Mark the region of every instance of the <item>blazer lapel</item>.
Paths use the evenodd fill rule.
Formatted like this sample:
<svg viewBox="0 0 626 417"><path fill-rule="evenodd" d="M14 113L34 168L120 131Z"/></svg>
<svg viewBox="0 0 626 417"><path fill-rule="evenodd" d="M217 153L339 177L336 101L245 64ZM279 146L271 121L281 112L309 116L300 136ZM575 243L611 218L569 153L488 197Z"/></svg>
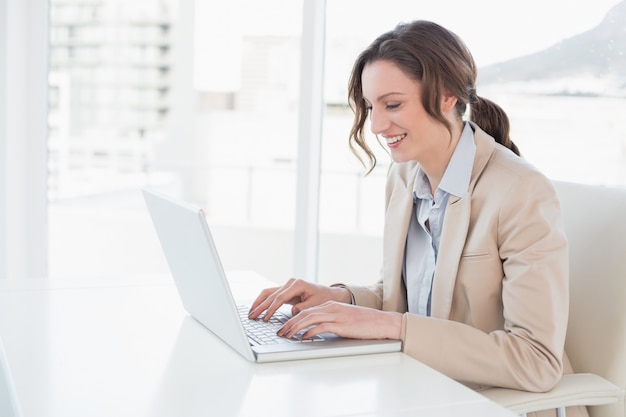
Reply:
<svg viewBox="0 0 626 417"><path fill-rule="evenodd" d="M440 245L440 250L435 270L432 292L431 316L445 319L449 318L458 268L469 228L471 209L471 197L476 183L492 154L496 142L477 126L472 124L476 146L476 153L468 192L461 197L450 196L446 210Z"/></svg>
<svg viewBox="0 0 626 417"><path fill-rule="evenodd" d="M450 313L453 293L458 267L468 232L471 208L471 195L468 193L461 198L451 196L446 210L440 245L440 250L436 265L433 282L431 310L431 317L448 319Z"/></svg>
<svg viewBox="0 0 626 417"><path fill-rule="evenodd" d="M413 187L415 176L418 170L418 166L408 164L403 168L407 169L406 174L400 176L396 183L392 185L393 189L389 192L388 197L386 217L385 221L386 225L383 238L383 255L382 276L386 278L383 281L383 310L403 312L407 311L406 296L406 288L402 279L402 270L406 240L413 204Z"/></svg>

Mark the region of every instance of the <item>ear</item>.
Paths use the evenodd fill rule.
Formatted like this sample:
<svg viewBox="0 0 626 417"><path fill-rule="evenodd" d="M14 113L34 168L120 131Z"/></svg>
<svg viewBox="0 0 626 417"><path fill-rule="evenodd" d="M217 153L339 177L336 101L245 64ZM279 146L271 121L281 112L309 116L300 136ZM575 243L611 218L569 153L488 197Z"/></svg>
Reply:
<svg viewBox="0 0 626 417"><path fill-rule="evenodd" d="M458 100L457 97L447 90L445 90L441 100L441 110L443 114L446 114L454 108Z"/></svg>

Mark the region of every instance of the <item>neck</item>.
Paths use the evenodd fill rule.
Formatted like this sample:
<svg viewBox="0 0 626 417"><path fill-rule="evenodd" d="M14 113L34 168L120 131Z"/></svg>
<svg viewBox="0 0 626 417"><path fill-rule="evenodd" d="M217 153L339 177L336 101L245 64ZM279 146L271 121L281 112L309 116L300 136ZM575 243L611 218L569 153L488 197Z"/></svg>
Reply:
<svg viewBox="0 0 626 417"><path fill-rule="evenodd" d="M442 145L436 149L422 161L419 161L422 169L428 178L431 188L432 195L434 195L441 181L460 138L462 131L463 123L454 123L452 129L452 136L442 137L440 141ZM445 129L444 129L447 134L449 132Z"/></svg>

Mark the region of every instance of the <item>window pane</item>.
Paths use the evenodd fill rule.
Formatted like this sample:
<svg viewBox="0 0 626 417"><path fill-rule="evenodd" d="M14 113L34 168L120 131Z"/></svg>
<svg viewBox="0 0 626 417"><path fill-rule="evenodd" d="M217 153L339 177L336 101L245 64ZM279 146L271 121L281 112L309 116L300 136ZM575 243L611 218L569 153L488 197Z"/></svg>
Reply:
<svg viewBox="0 0 626 417"><path fill-rule="evenodd" d="M131 2L115 0L91 1L51 0L51 39L49 169L50 228L49 238L50 276L69 276L167 273L167 268L140 193L141 186L155 187L205 208L226 269L253 269L269 277L286 277L292 269L292 240L295 212L295 189L301 17L302 1L273 0L261 3L250 0L216 1L138 0Z"/></svg>
<svg viewBox="0 0 626 417"><path fill-rule="evenodd" d="M382 3L371 0L327 0L325 119L323 143L322 184L320 200L320 282L375 282L380 266L380 248L372 245L379 245L383 227L384 179L389 157L381 150L378 159L380 167L367 177L348 149L348 138L353 116L347 105L347 84L352 65L358 54L376 37L401 22L419 19L432 20L456 32L466 43L472 52L479 68L478 94L495 101L503 107L511 119L512 137L526 158L551 178L569 181L626 186L626 120L622 115L626 100L622 67L626 49L626 39L623 31L624 3L606 17L619 0L579 1L574 10L566 0L550 2L535 0L518 4L491 0L432 2L428 3L405 0L390 0ZM379 150L376 139L369 136L371 148ZM563 19L563 10L568 10L567 19ZM600 24L602 29L591 33Z"/></svg>

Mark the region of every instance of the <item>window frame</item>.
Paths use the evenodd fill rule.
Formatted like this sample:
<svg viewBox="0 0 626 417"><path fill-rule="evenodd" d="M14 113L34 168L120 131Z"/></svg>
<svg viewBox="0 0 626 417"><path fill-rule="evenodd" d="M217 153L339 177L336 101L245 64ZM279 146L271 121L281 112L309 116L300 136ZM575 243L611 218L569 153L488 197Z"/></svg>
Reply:
<svg viewBox="0 0 626 417"><path fill-rule="evenodd" d="M48 0L0 0L0 127L0 221L0 278L47 277L47 124L49 11Z"/></svg>
<svg viewBox="0 0 626 417"><path fill-rule="evenodd" d="M319 207L321 160L321 150L324 104L324 75L326 0L303 0L303 14L301 48L299 128L297 171L296 220L295 230L294 269L296 276L307 277L316 282L318 281L319 241Z"/></svg>

